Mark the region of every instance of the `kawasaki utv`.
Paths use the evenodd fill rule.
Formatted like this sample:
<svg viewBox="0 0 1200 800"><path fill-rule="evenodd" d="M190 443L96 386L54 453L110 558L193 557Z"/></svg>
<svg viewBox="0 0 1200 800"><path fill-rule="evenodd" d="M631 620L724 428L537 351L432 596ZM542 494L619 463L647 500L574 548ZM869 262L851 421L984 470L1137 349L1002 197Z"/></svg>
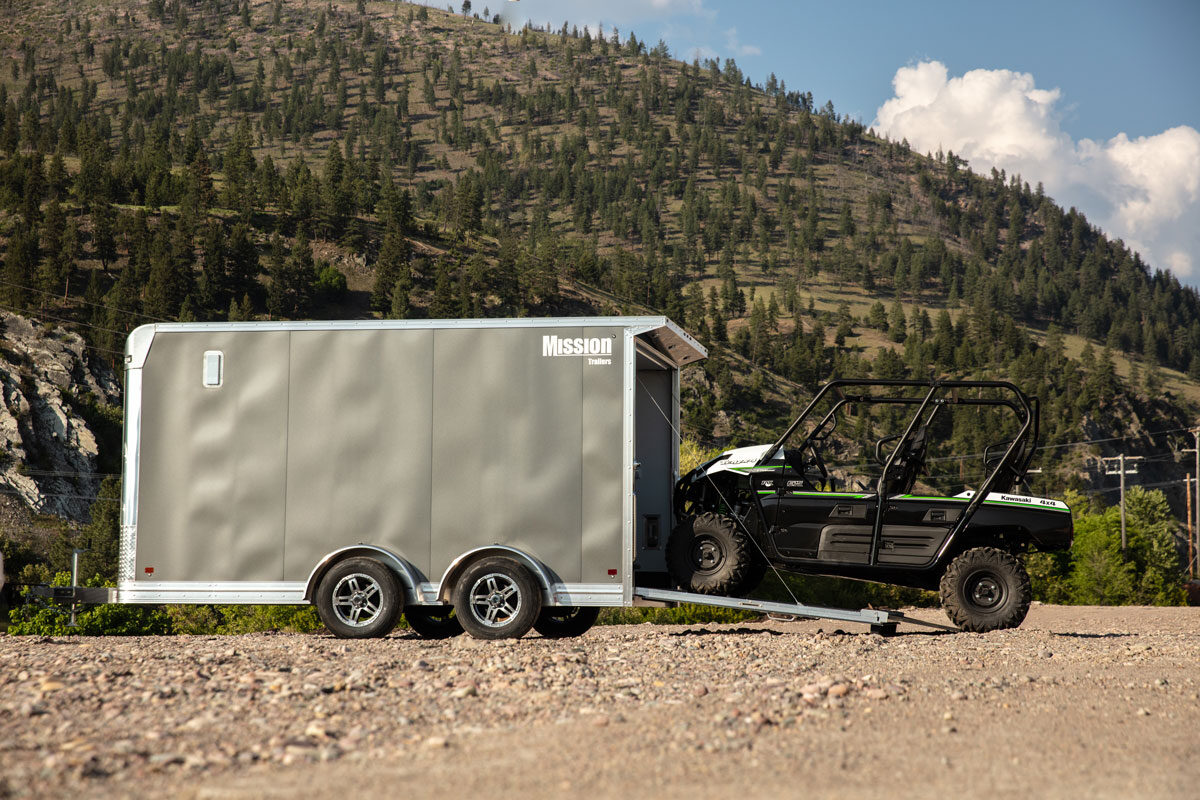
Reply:
<svg viewBox="0 0 1200 800"><path fill-rule="evenodd" d="M1030 581L1019 556L1030 546L1042 551L1069 548L1073 536L1072 513L1063 502L1014 493L1023 480L1038 444L1038 404L1008 382L978 381L835 380L820 389L804 411L774 444L733 449L685 474L675 486L676 524L665 553L672 582L685 591L741 597L755 589L770 568L796 573L851 578L939 591L944 610L960 629L979 632L1019 626L1031 603ZM974 443L975 455L948 452L950 438Z"/></svg>

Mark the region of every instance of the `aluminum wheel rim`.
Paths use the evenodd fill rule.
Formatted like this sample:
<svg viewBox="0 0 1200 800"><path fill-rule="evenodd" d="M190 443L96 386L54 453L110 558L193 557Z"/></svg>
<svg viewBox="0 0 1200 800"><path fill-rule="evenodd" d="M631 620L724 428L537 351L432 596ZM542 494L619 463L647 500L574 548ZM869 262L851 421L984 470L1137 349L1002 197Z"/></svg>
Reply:
<svg viewBox="0 0 1200 800"><path fill-rule="evenodd" d="M523 605L520 588L512 578L504 573L495 572L486 574L475 581L469 593L471 612L475 619L483 625L493 628L504 627L516 617Z"/></svg>
<svg viewBox="0 0 1200 800"><path fill-rule="evenodd" d="M383 603L383 591L379 582L374 578L364 573L354 573L344 577L335 585L332 595L332 608L337 619L348 626L358 628L364 627L375 621L381 615Z"/></svg>

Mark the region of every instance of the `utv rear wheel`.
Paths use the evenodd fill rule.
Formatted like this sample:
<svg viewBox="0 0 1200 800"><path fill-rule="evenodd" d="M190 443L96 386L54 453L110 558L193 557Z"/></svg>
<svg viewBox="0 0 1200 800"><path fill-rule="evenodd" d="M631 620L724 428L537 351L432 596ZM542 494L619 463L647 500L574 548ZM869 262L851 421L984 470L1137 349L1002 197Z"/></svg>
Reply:
<svg viewBox="0 0 1200 800"><path fill-rule="evenodd" d="M532 627L542 608L541 587L527 568L515 560L504 557L489 557L477 562L466 569L457 580L453 592L456 616L463 627L471 636L482 639L520 638Z"/></svg>
<svg viewBox="0 0 1200 800"><path fill-rule="evenodd" d="M1031 601L1031 584L1027 573L1019 560L1008 552L994 548L983 547L969 550L956 557L947 568L940 582L940 594L943 607L951 621L964 631L983 632L1020 626L1028 611Z"/></svg>
<svg viewBox="0 0 1200 800"><path fill-rule="evenodd" d="M588 631L597 620L600 608L596 607L560 607L544 607L533 626L535 630L545 638L568 638L580 636Z"/></svg>
<svg viewBox="0 0 1200 800"><path fill-rule="evenodd" d="M406 620L413 631L422 638L435 640L451 638L463 634L463 628L456 615L454 608L450 606L414 606L407 609L404 615Z"/></svg>
<svg viewBox="0 0 1200 800"><path fill-rule="evenodd" d="M322 622L337 638L373 638L386 636L395 627L403 607L403 595L398 579L389 567L371 558L348 558L333 565L321 580L316 593L315 604Z"/></svg>
<svg viewBox="0 0 1200 800"><path fill-rule="evenodd" d="M691 592L719 595L739 594L755 587L746 585L757 571L754 567L756 561L753 546L731 518L709 512L682 521L674 530L668 542L666 554L669 572L674 582Z"/></svg>

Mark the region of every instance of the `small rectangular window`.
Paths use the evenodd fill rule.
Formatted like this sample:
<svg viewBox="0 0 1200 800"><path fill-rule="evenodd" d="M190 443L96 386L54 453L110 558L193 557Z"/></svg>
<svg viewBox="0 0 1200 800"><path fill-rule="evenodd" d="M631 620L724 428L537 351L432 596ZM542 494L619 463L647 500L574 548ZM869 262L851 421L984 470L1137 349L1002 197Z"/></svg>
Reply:
<svg viewBox="0 0 1200 800"><path fill-rule="evenodd" d="M221 386L223 377L223 355L221 351L205 351L203 362L203 385L206 387L217 387Z"/></svg>

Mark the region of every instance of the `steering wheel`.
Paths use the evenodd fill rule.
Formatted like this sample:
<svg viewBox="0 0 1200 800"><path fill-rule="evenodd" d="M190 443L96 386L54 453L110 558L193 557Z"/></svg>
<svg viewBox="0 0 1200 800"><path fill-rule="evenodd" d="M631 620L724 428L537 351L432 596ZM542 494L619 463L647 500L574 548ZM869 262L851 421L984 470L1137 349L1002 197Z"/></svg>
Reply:
<svg viewBox="0 0 1200 800"><path fill-rule="evenodd" d="M801 450L785 450L785 461L808 485L819 489L828 485L828 470L819 451L811 442ZM816 481L810 480L809 471L814 470L820 478Z"/></svg>

